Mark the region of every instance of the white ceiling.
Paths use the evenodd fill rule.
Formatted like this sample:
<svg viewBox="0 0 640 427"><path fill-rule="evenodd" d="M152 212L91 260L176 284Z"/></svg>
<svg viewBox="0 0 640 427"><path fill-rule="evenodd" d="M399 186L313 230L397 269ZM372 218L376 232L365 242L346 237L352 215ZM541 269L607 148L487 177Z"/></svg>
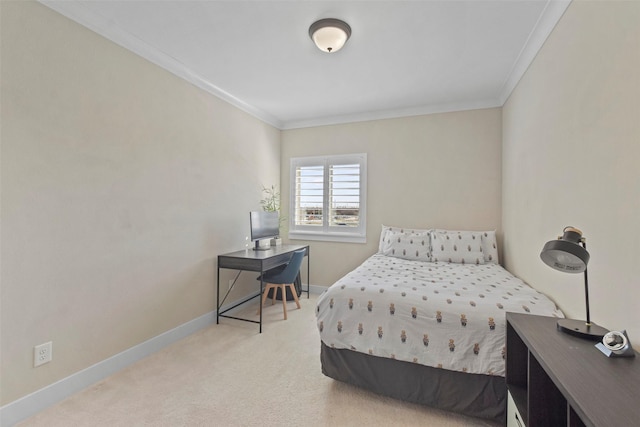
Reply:
<svg viewBox="0 0 640 427"><path fill-rule="evenodd" d="M503 104L565 10L571 0L511 0L339 1L287 0L184 1L40 0L44 4L149 60L259 118L281 129L499 106ZM316 20L330 17L345 20L352 27L352 36L341 51L328 54L317 49L309 37L308 28Z"/></svg>

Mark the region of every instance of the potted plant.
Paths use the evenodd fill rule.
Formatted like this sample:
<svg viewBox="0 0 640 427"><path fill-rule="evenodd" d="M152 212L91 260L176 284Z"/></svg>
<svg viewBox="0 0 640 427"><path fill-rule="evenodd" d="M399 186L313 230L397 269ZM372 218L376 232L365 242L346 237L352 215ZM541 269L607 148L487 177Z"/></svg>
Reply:
<svg viewBox="0 0 640 427"><path fill-rule="evenodd" d="M261 199L260 203L262 207L263 211L270 212L280 212L280 193L274 184L269 187L263 186L262 190L263 194L263 199ZM279 215L280 230L283 226L283 225L287 218ZM276 246L282 244L282 240L280 236L274 239L274 243Z"/></svg>

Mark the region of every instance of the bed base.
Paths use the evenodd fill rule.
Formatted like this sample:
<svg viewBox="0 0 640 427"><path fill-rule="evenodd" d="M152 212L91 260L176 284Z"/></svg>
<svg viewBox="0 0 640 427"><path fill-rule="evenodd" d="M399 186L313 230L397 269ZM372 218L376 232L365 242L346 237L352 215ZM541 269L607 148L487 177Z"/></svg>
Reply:
<svg viewBox="0 0 640 427"><path fill-rule="evenodd" d="M334 349L321 342L321 361L323 374L334 379L373 391L378 394L475 417L489 419L505 424L507 391L504 377L474 374L445 370L407 362L378 357L345 349Z"/></svg>

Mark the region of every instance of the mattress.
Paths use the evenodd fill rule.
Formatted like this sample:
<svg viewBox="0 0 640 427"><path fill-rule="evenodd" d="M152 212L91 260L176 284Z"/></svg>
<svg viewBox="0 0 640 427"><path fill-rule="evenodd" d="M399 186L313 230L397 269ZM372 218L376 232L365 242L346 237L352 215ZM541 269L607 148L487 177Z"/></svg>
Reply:
<svg viewBox="0 0 640 427"><path fill-rule="evenodd" d="M506 311L560 317L565 317L552 301L497 264L461 264L408 260L377 253L333 285L318 298L316 315L321 341L332 349L344 349L376 356L459 372L505 376L505 315Z"/></svg>

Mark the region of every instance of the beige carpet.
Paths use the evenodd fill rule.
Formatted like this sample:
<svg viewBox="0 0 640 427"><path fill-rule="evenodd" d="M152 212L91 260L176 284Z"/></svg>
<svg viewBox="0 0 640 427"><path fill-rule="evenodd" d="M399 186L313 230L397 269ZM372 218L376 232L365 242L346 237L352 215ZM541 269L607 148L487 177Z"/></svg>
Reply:
<svg viewBox="0 0 640 427"><path fill-rule="evenodd" d="M288 303L288 321L282 320L282 305L266 306L262 334L258 334L258 325L229 319L221 319L221 324L206 328L174 344L21 423L20 427L41 426L335 426L496 426L493 423L386 398L330 379L322 374L319 360L320 342L315 323L314 309L317 296L301 299L302 309L297 310L293 302ZM243 310L244 314L254 315L257 303Z"/></svg>

